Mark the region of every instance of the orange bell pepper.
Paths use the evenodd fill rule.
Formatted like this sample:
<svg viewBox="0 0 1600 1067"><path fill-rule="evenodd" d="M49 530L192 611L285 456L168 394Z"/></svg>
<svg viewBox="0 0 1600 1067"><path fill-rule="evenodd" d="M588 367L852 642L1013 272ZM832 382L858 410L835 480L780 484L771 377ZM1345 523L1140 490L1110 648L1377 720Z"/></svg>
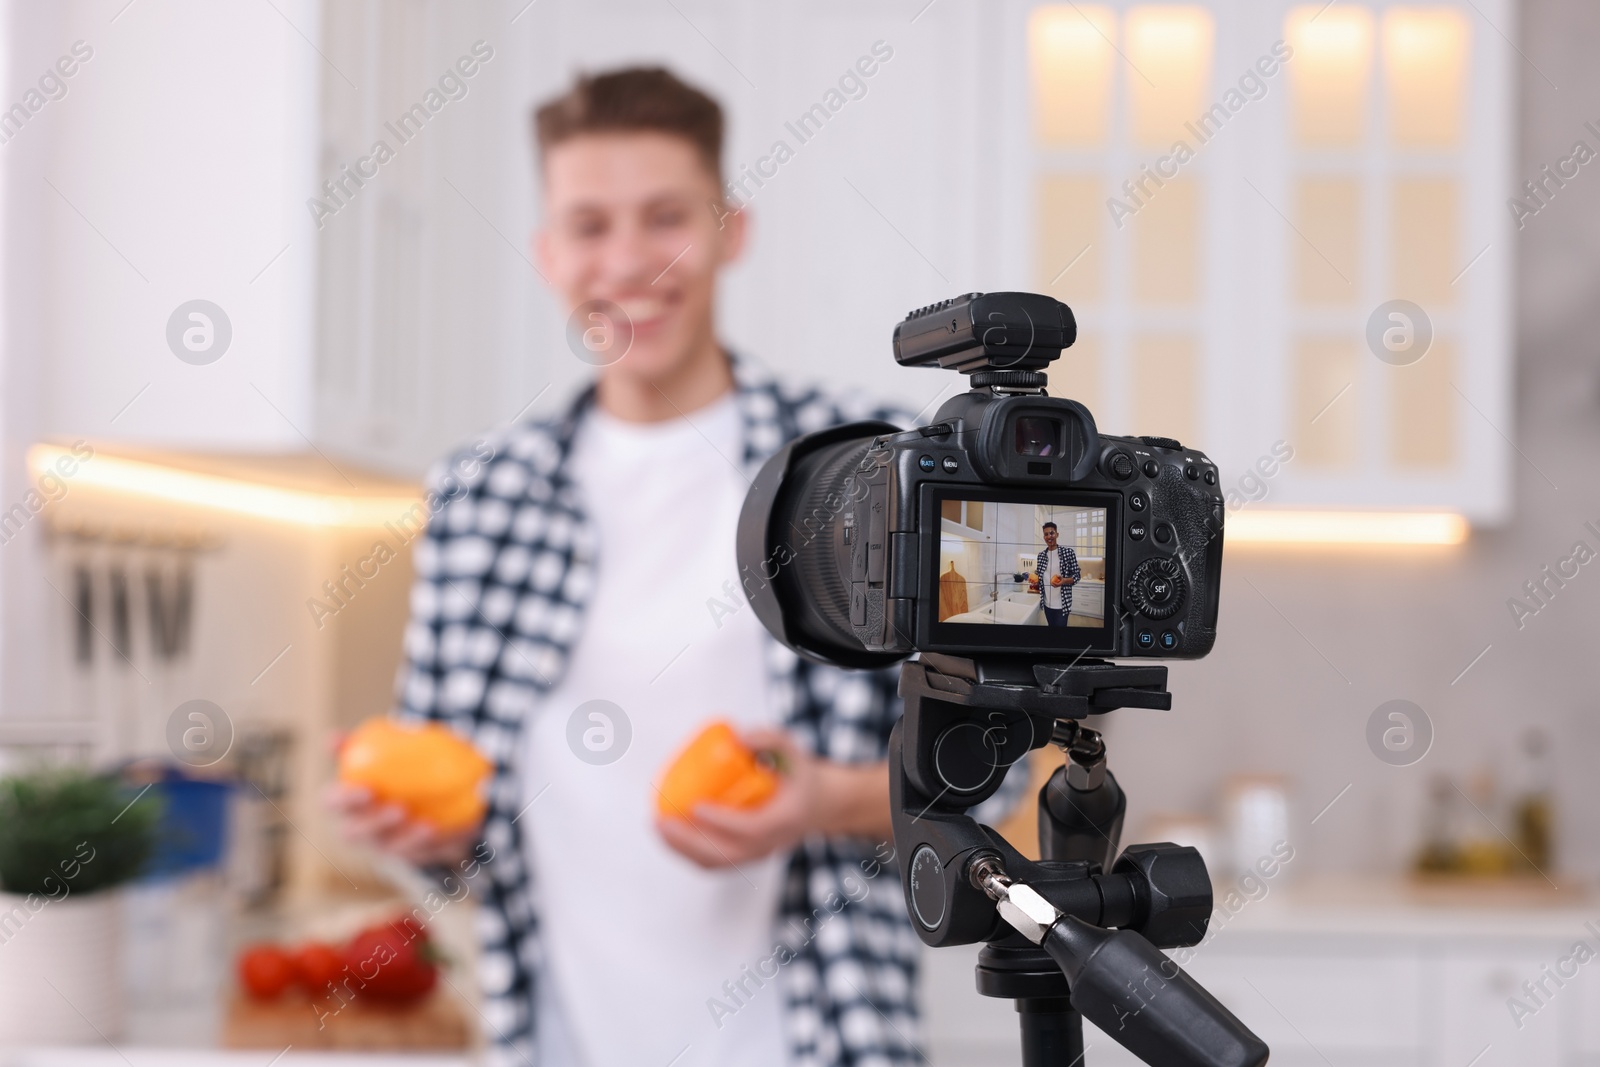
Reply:
<svg viewBox="0 0 1600 1067"><path fill-rule="evenodd" d="M367 788L378 802L400 805L414 819L429 823L446 832L470 828L482 819L486 806L481 785L494 768L474 747L438 723L412 724L379 717L367 720L348 736L338 754L338 776L343 783Z"/></svg>
<svg viewBox="0 0 1600 1067"><path fill-rule="evenodd" d="M670 818L687 818L698 803L711 803L745 809L757 808L771 798L778 788L778 776L757 759L755 753L743 743L726 721L714 721L701 730L682 750L666 769L658 785L657 809L662 816Z"/></svg>

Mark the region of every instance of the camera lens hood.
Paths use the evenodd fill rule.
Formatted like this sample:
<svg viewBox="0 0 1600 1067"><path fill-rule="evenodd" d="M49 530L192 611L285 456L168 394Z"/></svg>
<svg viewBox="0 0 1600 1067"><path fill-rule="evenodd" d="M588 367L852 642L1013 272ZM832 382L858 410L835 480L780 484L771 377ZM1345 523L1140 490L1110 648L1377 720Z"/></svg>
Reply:
<svg viewBox="0 0 1600 1067"><path fill-rule="evenodd" d="M760 469L742 507L735 541L740 584L761 623L788 647L810 662L839 667L871 669L892 666L906 654L867 651L850 627L849 584L844 571L849 565L849 550L839 535L840 520L854 498L854 469L877 437L902 432L888 422L864 421L826 429L796 439L775 453Z"/></svg>

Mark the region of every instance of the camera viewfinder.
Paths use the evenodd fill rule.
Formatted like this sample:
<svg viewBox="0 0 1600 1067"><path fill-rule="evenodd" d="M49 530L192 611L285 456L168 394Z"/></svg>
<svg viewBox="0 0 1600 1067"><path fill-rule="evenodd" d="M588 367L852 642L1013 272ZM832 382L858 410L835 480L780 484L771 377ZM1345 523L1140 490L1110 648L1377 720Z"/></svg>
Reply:
<svg viewBox="0 0 1600 1067"><path fill-rule="evenodd" d="M1035 415L1023 415L1016 418L1014 434L1014 448L1019 455L1034 457L1052 457L1057 455L1062 434L1062 425L1059 419Z"/></svg>

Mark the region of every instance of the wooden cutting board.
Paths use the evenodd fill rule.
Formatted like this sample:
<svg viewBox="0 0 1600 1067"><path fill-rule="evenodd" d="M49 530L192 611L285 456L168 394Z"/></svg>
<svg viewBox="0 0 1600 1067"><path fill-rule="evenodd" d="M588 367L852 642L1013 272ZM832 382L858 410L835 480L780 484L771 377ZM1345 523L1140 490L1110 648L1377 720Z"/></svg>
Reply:
<svg viewBox="0 0 1600 1067"><path fill-rule="evenodd" d="M403 1006L382 1005L354 1000L333 1011L326 1006L315 1006L306 995L291 991L274 1001L264 1002L237 995L230 1001L223 1022L222 1043L225 1048L282 1050L291 1045L296 1049L334 1049L352 1051L438 1051L467 1049L472 1039L461 1000L448 992L436 991L420 1002Z"/></svg>

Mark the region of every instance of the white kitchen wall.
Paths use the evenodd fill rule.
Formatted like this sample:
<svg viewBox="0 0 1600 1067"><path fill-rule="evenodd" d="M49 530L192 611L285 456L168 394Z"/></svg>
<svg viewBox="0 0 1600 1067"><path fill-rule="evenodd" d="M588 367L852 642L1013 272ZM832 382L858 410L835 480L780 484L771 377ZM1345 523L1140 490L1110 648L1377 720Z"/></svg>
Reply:
<svg viewBox="0 0 1600 1067"><path fill-rule="evenodd" d="M90 56L67 81L68 93L36 114L5 147L13 217L34 218L41 232L10 243L13 311L45 327L25 349L41 371L36 395L10 398L35 409L35 431L206 448L302 449L311 427L311 308L315 246L295 196L312 177L317 84L324 71L314 43L318 28L316 0L250 6L171 0L125 6L125 0L61 5L12 5L15 40L7 104L79 41ZM168 319L179 306L198 298L222 307L233 333L228 349L210 365L194 366L175 357L166 340Z"/></svg>

